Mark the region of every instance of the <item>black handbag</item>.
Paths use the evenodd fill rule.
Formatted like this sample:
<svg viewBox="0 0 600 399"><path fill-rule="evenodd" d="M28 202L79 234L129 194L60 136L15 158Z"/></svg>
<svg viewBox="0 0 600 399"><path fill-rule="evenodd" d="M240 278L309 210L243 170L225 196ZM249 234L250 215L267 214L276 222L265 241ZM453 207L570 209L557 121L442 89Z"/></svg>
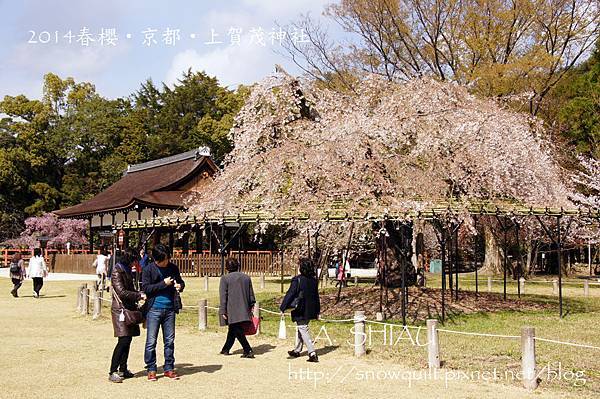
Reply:
<svg viewBox="0 0 600 399"><path fill-rule="evenodd" d="M130 310L125 308L121 300L114 290L112 290L113 294L113 298L117 298L116 299L121 308L121 311L119 315L119 321L125 323L125 325L130 326L136 325L142 323L144 319L142 312L138 310Z"/></svg>
<svg viewBox="0 0 600 399"><path fill-rule="evenodd" d="M305 304L304 292L300 289L300 281L298 281L298 292L296 296L292 301L290 305L290 306L295 312L296 313L300 313L300 314L304 312Z"/></svg>
<svg viewBox="0 0 600 399"><path fill-rule="evenodd" d="M175 290L174 301L174 308L176 312L179 312L182 308L183 307L180 293L178 292L180 291Z"/></svg>

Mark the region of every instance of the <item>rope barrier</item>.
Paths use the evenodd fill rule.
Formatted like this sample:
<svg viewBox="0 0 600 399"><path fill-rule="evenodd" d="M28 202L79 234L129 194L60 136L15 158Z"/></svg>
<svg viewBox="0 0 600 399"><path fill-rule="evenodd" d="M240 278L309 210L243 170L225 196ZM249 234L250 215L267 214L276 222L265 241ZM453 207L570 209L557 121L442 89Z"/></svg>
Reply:
<svg viewBox="0 0 600 399"><path fill-rule="evenodd" d="M460 331L455 330L441 329L438 328L437 331L453 334L473 336L514 339L520 339L522 336L483 333ZM538 337L534 337L534 340L562 345L600 350L599 346L562 341ZM421 326L417 326L370 320L365 318L359 321L364 321L365 323L383 325L400 326L404 328L409 328L421 330L425 327ZM326 323L342 323L355 322L355 318L349 318L347 319L319 319L317 320ZM262 308L258 308L268 314L280 315L281 313ZM197 309L200 306L189 305L191 306L183 306L183 308ZM206 305L206 309L217 310L220 308ZM112 300L98 297L101 300L107 302L112 303ZM289 315L285 315L284 316L289 317Z"/></svg>
<svg viewBox="0 0 600 399"><path fill-rule="evenodd" d="M397 323L382 322L380 321L364 320L367 322L365 323L384 325L389 325L398 326L420 330L426 327L419 326L405 325Z"/></svg>
<svg viewBox="0 0 600 399"><path fill-rule="evenodd" d="M592 349L596 349L600 350L600 347L584 344L575 343L548 339L536 337L534 337L535 340L545 342L560 344L570 346L587 348Z"/></svg>
<svg viewBox="0 0 600 399"><path fill-rule="evenodd" d="M522 337L518 336L510 335L493 334L483 333L467 332L452 330L441 329L437 329L438 332L443 332L456 334L463 335L478 336L489 337L502 338L515 339L519 339Z"/></svg>
<svg viewBox="0 0 600 399"><path fill-rule="evenodd" d="M552 284L555 281L551 280L525 280L526 283ZM578 285L583 284L583 282L575 281L563 281L562 284L565 285L565 284ZM483 278L478 280L479 283L483 285L488 280ZM507 283L512 283L517 284L518 280L507 279ZM464 279L459 280L461 281L475 282L475 279ZM499 279L492 279L491 282L502 282L505 280ZM600 286L600 283L594 283L590 282L589 285L592 286Z"/></svg>

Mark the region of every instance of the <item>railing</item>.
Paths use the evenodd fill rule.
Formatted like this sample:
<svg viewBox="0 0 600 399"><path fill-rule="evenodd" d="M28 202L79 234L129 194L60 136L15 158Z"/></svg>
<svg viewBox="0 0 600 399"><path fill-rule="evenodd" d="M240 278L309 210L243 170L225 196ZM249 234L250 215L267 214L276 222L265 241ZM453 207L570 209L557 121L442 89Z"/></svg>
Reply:
<svg viewBox="0 0 600 399"><path fill-rule="evenodd" d="M11 261L15 254L19 253L22 255L22 259L27 262L33 255L33 249L12 249L6 248L4 249L0 249L0 267L8 267ZM53 255L60 254L67 254L67 250L49 249L44 249L43 252L46 262L50 262ZM90 254L90 251L86 249L71 249L68 254ZM98 251L94 251L94 254L100 252Z"/></svg>
<svg viewBox="0 0 600 399"><path fill-rule="evenodd" d="M239 253L235 251L228 253L228 257L233 257L240 260L242 272L252 275L259 275L264 272L267 275L280 275L281 271L279 253L268 251L248 251ZM218 254L213 254L205 252L201 254L179 255L175 255L172 260L179 268L182 275L191 276L217 276L221 275L221 256ZM284 269L284 274L289 274L293 272L288 268Z"/></svg>
<svg viewBox="0 0 600 399"><path fill-rule="evenodd" d="M66 254L54 253L50 256L50 260L48 264L48 268L50 272L57 273L93 274L96 274L96 268L92 266L97 254Z"/></svg>

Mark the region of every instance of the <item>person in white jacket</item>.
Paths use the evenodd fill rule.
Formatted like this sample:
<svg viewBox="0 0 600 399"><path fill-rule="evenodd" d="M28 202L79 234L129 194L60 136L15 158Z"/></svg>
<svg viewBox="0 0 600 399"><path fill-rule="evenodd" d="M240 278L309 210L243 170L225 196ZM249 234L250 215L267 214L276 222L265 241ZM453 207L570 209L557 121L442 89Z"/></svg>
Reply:
<svg viewBox="0 0 600 399"><path fill-rule="evenodd" d="M33 282L33 293L35 298L39 298L39 293L43 285L43 280L48 274L48 270L40 248L34 248L34 255L29 261L28 273L30 278L32 278Z"/></svg>

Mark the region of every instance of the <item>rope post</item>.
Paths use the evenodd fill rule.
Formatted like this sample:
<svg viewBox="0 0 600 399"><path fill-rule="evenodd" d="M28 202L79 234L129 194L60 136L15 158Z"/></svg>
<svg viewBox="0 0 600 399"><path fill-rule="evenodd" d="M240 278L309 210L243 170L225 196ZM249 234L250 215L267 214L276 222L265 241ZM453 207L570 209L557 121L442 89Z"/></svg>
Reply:
<svg viewBox="0 0 600 399"><path fill-rule="evenodd" d="M266 273L262 272L260 274L260 289L265 289L265 274Z"/></svg>
<svg viewBox="0 0 600 399"><path fill-rule="evenodd" d="M210 276L206 275L204 277L204 289L205 291L209 291L209 277Z"/></svg>
<svg viewBox="0 0 600 399"><path fill-rule="evenodd" d="M84 310L84 301L87 299L85 295L85 291L87 288L87 284L85 283L81 285L79 295L79 303L80 305L78 309L79 313L84 314L83 312Z"/></svg>
<svg viewBox="0 0 600 399"><path fill-rule="evenodd" d="M521 361L523 385L526 389L533 390L537 388L538 384L536 373L535 346L535 327L523 327L521 335L522 363Z"/></svg>
<svg viewBox="0 0 600 399"><path fill-rule="evenodd" d="M377 312L376 315L376 321L382 321L384 320L383 313L381 312Z"/></svg>
<svg viewBox="0 0 600 399"><path fill-rule="evenodd" d="M487 292L490 293L492 292L492 278L493 277L489 276L487 278Z"/></svg>
<svg viewBox="0 0 600 399"><path fill-rule="evenodd" d="M439 338L437 328L438 320L432 319L427 319L427 328L428 350L428 365L429 369L440 369L439 343Z"/></svg>
<svg viewBox="0 0 600 399"><path fill-rule="evenodd" d="M558 281L559 280L555 279L553 281L553 295L558 295Z"/></svg>
<svg viewBox="0 0 600 399"><path fill-rule="evenodd" d="M81 312L82 296L83 285L80 285L77 289L77 299L76 310L77 312Z"/></svg>
<svg viewBox="0 0 600 399"><path fill-rule="evenodd" d="M95 320L99 318L101 314L102 305L102 301L100 296L101 292L102 291L95 291L93 297L93 320Z"/></svg>
<svg viewBox="0 0 600 399"><path fill-rule="evenodd" d="M95 317L94 309L95 305L95 298L97 290L96 289L95 285L92 285L90 288L88 293L89 297L89 304L88 306L92 309L90 309L92 312L92 316Z"/></svg>
<svg viewBox="0 0 600 399"><path fill-rule="evenodd" d="M260 321L260 306L258 301L256 301L253 308L253 316L258 318ZM260 333L260 322L259 324L255 335L258 336Z"/></svg>
<svg viewBox="0 0 600 399"><path fill-rule="evenodd" d="M207 329L207 299L200 299L198 303L198 328L201 332Z"/></svg>
<svg viewBox="0 0 600 399"><path fill-rule="evenodd" d="M520 293L523 294L525 293L525 281L524 277L520 277L519 279L520 289Z"/></svg>
<svg viewBox="0 0 600 399"><path fill-rule="evenodd" d="M589 280L584 280L584 297L589 297Z"/></svg>
<svg viewBox="0 0 600 399"><path fill-rule="evenodd" d="M354 316L354 353L355 357L363 357L366 353L366 345L365 322L365 311L355 311Z"/></svg>
<svg viewBox="0 0 600 399"><path fill-rule="evenodd" d="M89 314L89 297L90 289L85 287L82 291L82 306L81 315L85 315Z"/></svg>
<svg viewBox="0 0 600 399"><path fill-rule="evenodd" d="M355 286L358 285L358 277L356 276L354 276L354 284Z"/></svg>

